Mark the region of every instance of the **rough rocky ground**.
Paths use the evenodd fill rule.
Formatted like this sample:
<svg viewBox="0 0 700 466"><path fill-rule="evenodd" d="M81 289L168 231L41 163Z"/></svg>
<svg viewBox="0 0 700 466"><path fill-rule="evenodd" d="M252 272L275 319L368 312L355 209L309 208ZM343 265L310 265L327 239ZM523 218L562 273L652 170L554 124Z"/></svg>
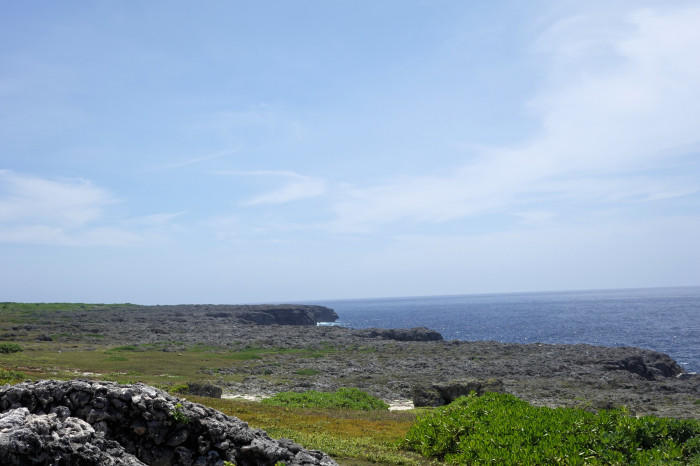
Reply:
<svg viewBox="0 0 700 466"><path fill-rule="evenodd" d="M142 384L122 385L106 382L76 381L42 381L0 387L0 465L46 464L59 465L211 465L222 466L226 460L240 466L253 465L273 465L280 461L288 465L314 465L331 466L337 464L324 453L304 449L290 440L273 440L263 431L249 428L246 423L201 405L178 399L159 390Z"/></svg>
<svg viewBox="0 0 700 466"><path fill-rule="evenodd" d="M668 356L635 348L612 348L583 345L507 344L495 342L404 342L377 340L366 342L354 352L331 352L320 358L302 360L283 354L275 359L250 361L229 371L246 375L242 382L229 384L227 391L247 393L272 393L284 390L300 391L310 389L329 390L344 386L358 387L386 400L411 399L416 387L464 379L486 382L501 381L505 391L539 405L589 407L595 409L626 405L633 413L700 418L700 376L687 374ZM306 369L318 372L304 377L288 377Z"/></svg>
<svg viewBox="0 0 700 466"><path fill-rule="evenodd" d="M50 338L52 347L69 351L72 343L94 344L96 348L129 344L159 343L163 351L179 352L196 343L231 351L256 348L312 349L314 353L289 351L271 352L260 357L201 370L200 378L222 387L225 393L270 394L284 390L330 390L343 386L358 387L387 400L410 399L416 386L462 379L500 379L505 390L535 404L553 406L578 406L596 408L625 405L634 413L700 418L700 376L687 374L669 357L652 351L625 347L610 348L586 345L518 344L479 341L471 342L433 340L434 332L419 330L392 333L312 325L254 325L219 306L105 306L76 305L54 312L43 312L41 308L25 310L23 315L13 315L14 323L0 324L0 339L23 342ZM401 341L407 334L412 339L429 341Z"/></svg>

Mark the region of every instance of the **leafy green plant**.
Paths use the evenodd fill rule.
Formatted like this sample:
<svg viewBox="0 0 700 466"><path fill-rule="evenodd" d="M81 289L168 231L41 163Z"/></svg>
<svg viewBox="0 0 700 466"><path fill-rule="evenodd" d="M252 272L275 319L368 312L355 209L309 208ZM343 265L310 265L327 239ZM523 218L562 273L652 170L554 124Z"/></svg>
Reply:
<svg viewBox="0 0 700 466"><path fill-rule="evenodd" d="M188 391L188 385L186 384L180 384L172 386L168 391L171 393L178 394L186 394Z"/></svg>
<svg viewBox="0 0 700 466"><path fill-rule="evenodd" d="M190 421L188 417L183 411L183 406L181 403L177 403L171 411L170 414L174 421L180 424L186 424Z"/></svg>
<svg viewBox="0 0 700 466"><path fill-rule="evenodd" d="M270 398L262 400L263 404L290 407L313 408L334 408L360 410L383 410L388 409L388 405L382 401L356 388L341 388L334 392L320 392L312 390L303 393L291 392L282 392Z"/></svg>
<svg viewBox="0 0 700 466"><path fill-rule="evenodd" d="M0 353L14 353L23 351L23 348L19 345L15 343L0 343Z"/></svg>
<svg viewBox="0 0 700 466"><path fill-rule="evenodd" d="M21 381L27 379L26 374L22 373L23 372L16 371L0 368L0 385L13 384Z"/></svg>
<svg viewBox="0 0 700 466"><path fill-rule="evenodd" d="M700 460L700 421L659 418L649 416L638 418L628 416L624 409L593 413L577 409L535 407L509 394L488 393L481 397L473 395L460 398L451 404L418 418L406 435L402 445L426 456L457 464L669 464Z"/></svg>

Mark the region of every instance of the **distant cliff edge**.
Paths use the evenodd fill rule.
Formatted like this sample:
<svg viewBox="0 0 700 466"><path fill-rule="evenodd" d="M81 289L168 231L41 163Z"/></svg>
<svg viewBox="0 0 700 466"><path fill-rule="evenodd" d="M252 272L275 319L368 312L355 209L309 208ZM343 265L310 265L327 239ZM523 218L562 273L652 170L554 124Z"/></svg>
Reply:
<svg viewBox="0 0 700 466"><path fill-rule="evenodd" d="M332 309L324 306L293 304L263 304L259 305L176 305L154 306L141 306L146 310L153 312L164 311L175 316L188 314L201 315L211 318L224 319L230 319L260 325L315 325L319 322L335 322L338 318L337 313Z"/></svg>

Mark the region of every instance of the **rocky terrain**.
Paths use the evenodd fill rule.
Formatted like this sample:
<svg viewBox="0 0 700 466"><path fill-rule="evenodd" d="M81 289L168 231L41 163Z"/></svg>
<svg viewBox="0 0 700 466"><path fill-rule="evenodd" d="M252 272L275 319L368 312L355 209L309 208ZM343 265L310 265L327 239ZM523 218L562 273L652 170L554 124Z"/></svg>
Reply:
<svg viewBox="0 0 700 466"><path fill-rule="evenodd" d="M334 461L321 452L306 450L289 440L273 440L262 431L249 428L246 423L201 405L178 399L164 392L142 384L122 385L106 382L82 381L42 381L0 387L0 465L50 464L55 465L202 465L222 466L226 460L239 466L252 465L273 465L279 461L289 465L336 465Z"/></svg>
<svg viewBox="0 0 700 466"><path fill-rule="evenodd" d="M173 353L173 364L195 354L186 352L195 345L204 345L210 352L207 358L222 357L208 365L202 364L189 382L205 382L221 387L225 394L269 395L284 390L331 390L341 387L358 387L386 400L412 400L417 390L443 383L464 383L496 384L504 390L538 405L557 406L578 406L594 409L624 405L635 413L700 419L700 376L685 373L668 355L636 348L546 344L516 344L482 341L444 341L438 333L428 329L358 330L332 326L311 325L311 321L332 321L337 317L332 310L318 306L283 305L271 306L209 306L68 305L49 311L43 305L16 307L0 304L0 314L5 309L7 319L0 323L0 341L33 342L37 350L46 348L60 352L101 350L119 345L135 345L135 349ZM162 367L158 373L167 382L168 367ZM106 358L126 358L123 354Z"/></svg>

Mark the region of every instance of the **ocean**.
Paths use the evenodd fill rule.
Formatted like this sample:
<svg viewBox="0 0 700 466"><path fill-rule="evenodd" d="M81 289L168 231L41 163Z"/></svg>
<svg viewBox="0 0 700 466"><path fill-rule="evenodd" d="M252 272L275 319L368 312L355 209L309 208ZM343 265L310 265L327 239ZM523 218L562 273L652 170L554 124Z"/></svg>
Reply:
<svg viewBox="0 0 700 466"><path fill-rule="evenodd" d="M700 287L631 289L525 293L463 295L320 301L316 303L333 308L339 315L339 324L353 328L406 328L423 326L440 332L444 338L469 341L480 340L521 343L583 343L608 346L634 346L667 353L689 372L700 372Z"/></svg>

